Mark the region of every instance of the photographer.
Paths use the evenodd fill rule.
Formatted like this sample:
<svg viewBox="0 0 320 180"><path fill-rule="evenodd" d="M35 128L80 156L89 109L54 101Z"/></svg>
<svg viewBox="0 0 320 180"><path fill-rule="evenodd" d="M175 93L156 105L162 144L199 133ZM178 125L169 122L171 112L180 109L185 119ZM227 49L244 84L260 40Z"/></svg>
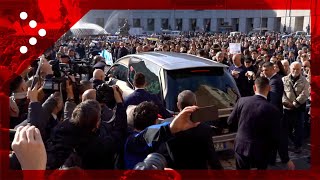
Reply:
<svg viewBox="0 0 320 180"><path fill-rule="evenodd" d="M38 128L43 140L46 141L49 137L51 133L55 126L59 123L58 114L62 109L63 107L63 103L61 95L58 93L52 94L41 106L41 104L38 100L38 87L37 83L31 91L30 87L27 93L27 96L30 101L28 112L28 116L27 120L24 121L15 127L15 128L18 132L19 128L20 128L29 124L34 126ZM17 160L17 158L14 153L14 155L10 157L10 167L13 169L20 169L20 166Z"/></svg>
<svg viewBox="0 0 320 180"><path fill-rule="evenodd" d="M75 164L72 166L77 166L84 169L113 169L114 165L114 159L115 155L122 147L127 126L125 110L122 103L122 96L118 87L113 86L114 96L116 103L116 110L111 130L110 127L106 122L101 121L101 108L99 103L94 100L87 100L77 105L73 102L72 94L69 87L68 89L68 99L65 106L65 121L58 125L47 144L47 150L48 158L47 169L56 169L63 165L69 156L76 154L81 160L80 164ZM68 117L71 113L73 114Z"/></svg>
<svg viewBox="0 0 320 180"><path fill-rule="evenodd" d="M96 69L95 71L94 69L92 81L94 89L95 88L96 90L97 86L98 86L104 83L105 81L105 76L104 71L100 69Z"/></svg>
<svg viewBox="0 0 320 180"><path fill-rule="evenodd" d="M49 138L51 133L54 128L60 121L58 117L59 112L63 109L63 102L61 94L57 92L53 94L41 105L41 104L38 100L38 95L39 93L36 86L33 90L29 89L28 92L28 98L30 101L28 112L28 118L20 124L15 127L16 130L18 127L27 125L29 123L35 126L40 130L42 137L45 141Z"/></svg>
<svg viewBox="0 0 320 180"><path fill-rule="evenodd" d="M10 101L10 128L14 128L17 124L21 123L27 117L28 107L29 102L26 95L27 95L27 87L26 83L22 77L18 76L14 78L10 84L10 92L11 96L9 97Z"/></svg>

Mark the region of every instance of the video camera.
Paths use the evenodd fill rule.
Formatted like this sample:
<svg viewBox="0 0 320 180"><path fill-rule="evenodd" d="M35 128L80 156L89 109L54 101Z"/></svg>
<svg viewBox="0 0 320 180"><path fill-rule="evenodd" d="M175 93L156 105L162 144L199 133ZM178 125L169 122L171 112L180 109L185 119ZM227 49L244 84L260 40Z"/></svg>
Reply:
<svg viewBox="0 0 320 180"><path fill-rule="evenodd" d="M114 93L113 88L106 83L105 83L96 87L96 100L100 103L104 103L111 109L113 109L115 107L116 103L114 96Z"/></svg>
<svg viewBox="0 0 320 180"><path fill-rule="evenodd" d="M83 75L87 76L88 80L93 71L93 67L91 66L89 61L85 59L76 59L68 64L64 63L60 63L56 65L52 65L55 74L59 74L59 76L51 77L46 78L45 81L43 88L44 91L49 93L53 93L55 91L65 91L66 86L66 82L69 78L70 75L74 75L76 82L74 82L76 86L76 87L80 85L80 81L84 79Z"/></svg>
<svg viewBox="0 0 320 180"><path fill-rule="evenodd" d="M74 71L79 74L81 75L86 74L92 74L93 70L93 68L91 64L91 61L88 59L76 59L76 60L72 62L74 66L72 67L74 67Z"/></svg>
<svg viewBox="0 0 320 180"><path fill-rule="evenodd" d="M139 162L139 163L135 165L134 170L165 170L163 169L167 167L167 162L164 156L158 153L151 153L145 158L143 162Z"/></svg>

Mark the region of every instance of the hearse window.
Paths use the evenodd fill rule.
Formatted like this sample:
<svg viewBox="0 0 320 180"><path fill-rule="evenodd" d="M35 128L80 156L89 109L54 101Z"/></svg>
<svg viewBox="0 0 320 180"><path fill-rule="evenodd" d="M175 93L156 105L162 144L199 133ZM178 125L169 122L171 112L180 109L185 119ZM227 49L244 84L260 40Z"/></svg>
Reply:
<svg viewBox="0 0 320 180"><path fill-rule="evenodd" d="M109 72L111 73L109 74L112 74L114 78L115 78L122 81L127 81L127 76L128 68L123 65L119 64L117 64L112 67L111 68Z"/></svg>
<svg viewBox="0 0 320 180"><path fill-rule="evenodd" d="M134 61L134 63L131 63L129 69L130 70L129 75L130 81L133 82L134 76L136 73L140 72L144 74L146 78L147 85L145 89L150 93L159 95L160 93L160 84L158 76L160 71L160 68L156 65L155 64L148 61L145 61L141 60L139 61Z"/></svg>

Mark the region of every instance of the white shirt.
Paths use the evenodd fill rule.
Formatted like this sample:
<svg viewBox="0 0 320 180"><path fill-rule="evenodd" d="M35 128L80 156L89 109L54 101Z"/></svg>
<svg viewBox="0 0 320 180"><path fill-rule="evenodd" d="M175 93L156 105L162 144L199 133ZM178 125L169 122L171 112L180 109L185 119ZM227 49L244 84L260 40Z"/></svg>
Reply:
<svg viewBox="0 0 320 180"><path fill-rule="evenodd" d="M267 97L259 93L255 93L255 95L261 96L265 98L267 101Z"/></svg>
<svg viewBox="0 0 320 180"><path fill-rule="evenodd" d="M144 90L144 88L139 88L135 87L135 90L141 89Z"/></svg>
<svg viewBox="0 0 320 180"><path fill-rule="evenodd" d="M52 113L51 114L55 120L59 120L57 118L57 115Z"/></svg>

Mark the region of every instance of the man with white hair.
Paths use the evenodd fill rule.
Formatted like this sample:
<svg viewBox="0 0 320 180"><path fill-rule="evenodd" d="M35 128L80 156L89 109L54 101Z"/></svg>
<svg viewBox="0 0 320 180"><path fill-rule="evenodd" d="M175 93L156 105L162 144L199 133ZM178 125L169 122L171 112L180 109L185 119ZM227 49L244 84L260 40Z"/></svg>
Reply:
<svg viewBox="0 0 320 180"><path fill-rule="evenodd" d="M224 55L224 52L223 54L220 50L216 55L216 56L213 57L213 61L214 60L220 63L227 65L229 65Z"/></svg>
<svg viewBox="0 0 320 180"><path fill-rule="evenodd" d="M295 147L294 152L297 153L301 153L301 149L303 137L304 116L306 109L306 102L310 94L309 90L310 84L302 74L301 68L301 64L298 62L293 62L290 66L290 74L282 78L284 86L284 93L282 98L284 109L284 118L288 123L289 134L289 138L293 141Z"/></svg>
<svg viewBox="0 0 320 180"><path fill-rule="evenodd" d="M284 68L286 74L289 74L290 72L290 66L289 68L290 65L288 60L286 59L282 60L281 61L281 62Z"/></svg>

